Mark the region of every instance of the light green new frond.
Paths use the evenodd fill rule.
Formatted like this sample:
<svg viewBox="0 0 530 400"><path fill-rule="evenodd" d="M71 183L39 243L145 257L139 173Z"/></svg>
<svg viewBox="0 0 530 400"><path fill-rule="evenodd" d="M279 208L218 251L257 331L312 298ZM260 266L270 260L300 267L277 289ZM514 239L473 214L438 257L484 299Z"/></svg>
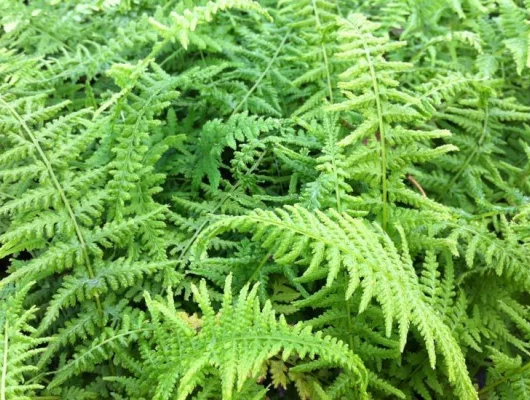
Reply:
<svg viewBox="0 0 530 400"><path fill-rule="evenodd" d="M217 313L213 310L204 280L199 288L192 286L196 301L199 305L203 315L198 330L188 326L184 315L179 315L172 304L171 296L168 304L147 298L150 312L155 316L154 343L165 352L178 356L179 360L171 361L172 357L164 357L148 367L165 370L154 398L168 398L176 388L168 386L166 382L174 382L177 386L177 399L184 399L196 389L200 378L204 379L204 374L213 367L221 381L222 399L232 399L243 389L246 381L259 375L265 362L277 356L284 361L295 355L302 359L318 357L322 367L340 367L350 380L350 384L356 386L360 394L366 389L366 372L359 358L350 351L345 344L321 333L312 333L310 328L299 323L293 326L287 324L283 316L277 317L268 301L264 307L260 306L257 297L257 285L250 290L248 286L244 287L236 300L231 297L231 277L226 282L222 307ZM175 333L170 337L164 332L168 329Z"/></svg>
<svg viewBox="0 0 530 400"><path fill-rule="evenodd" d="M338 34L341 45L341 51L336 57L347 60L357 59L354 65L341 74L339 85L346 99L342 102L326 108L331 111L338 111L345 115L352 112L360 113L364 120L338 143L344 147L347 163L351 168L345 168L351 178L366 182L374 190L368 195L379 202L379 207L373 209L379 214L385 231L390 213L389 197L403 191L401 180L407 176L407 171L412 165L426 163L458 149L451 145L433 146L432 141L450 136L450 132L446 130L420 129L421 124L426 118L426 109L421 99L416 98L400 86L401 75L411 69L411 64L387 60L388 54L403 47L406 43L392 40L375 34L380 25L372 22L361 15L352 15L347 19L341 19L341 28Z"/></svg>
<svg viewBox="0 0 530 400"><path fill-rule="evenodd" d="M436 363L436 347L444 355L450 381L455 385L458 395L477 397L467 375L463 356L449 329L433 308L424 299L418 279L410 262L399 254L390 238L378 227L332 210L328 214L318 211L314 213L298 206L272 211L256 210L248 215L222 219L202 234L195 249L197 260L204 256L209 238L231 230L253 233L253 240L258 241L271 254L276 263L289 265L297 261L307 266L306 272L299 278L302 282L306 276L310 281L313 273L325 265L327 270L326 286L331 288L341 270L346 270L349 276L348 288L345 295L348 300L357 289L363 290L358 312L363 312L375 298L384 312L386 334L390 335L395 318L399 324L400 348L404 348L410 323L416 327L425 341L432 368Z"/></svg>

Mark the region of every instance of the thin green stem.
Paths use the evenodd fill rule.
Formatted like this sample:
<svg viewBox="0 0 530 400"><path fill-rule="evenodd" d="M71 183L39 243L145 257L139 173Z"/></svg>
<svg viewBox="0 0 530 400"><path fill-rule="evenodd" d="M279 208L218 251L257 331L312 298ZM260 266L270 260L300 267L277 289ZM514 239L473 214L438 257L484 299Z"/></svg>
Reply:
<svg viewBox="0 0 530 400"><path fill-rule="evenodd" d="M60 400L60 397L56 396L31 396L30 399L33 400Z"/></svg>
<svg viewBox="0 0 530 400"><path fill-rule="evenodd" d="M353 24L350 21L346 20L357 32L361 39L366 59L368 64L374 92L378 119L378 123L380 139L380 151L381 171L382 193L382 227L386 232L388 220L388 193L387 170L386 138L385 126L383 116L381 100L377 77L371 55L370 50L365 41L362 32Z"/></svg>
<svg viewBox="0 0 530 400"><path fill-rule="evenodd" d="M30 399L33 400L59 400L62 399L58 396L31 396Z"/></svg>
<svg viewBox="0 0 530 400"><path fill-rule="evenodd" d="M251 88L245 95L243 98L237 105L234 109L231 115L232 116L237 112L242 105L246 102L249 97L257 88L266 75L280 53L291 31L288 31L283 38L275 53L263 72L255 83Z"/></svg>
<svg viewBox="0 0 530 400"><path fill-rule="evenodd" d="M320 45L326 71L326 75L329 97L330 103L334 103L333 97L330 68L329 66L329 62L326 49L323 43ZM320 19L317 6L316 4L316 0L312 0L312 5L314 12L316 22L316 26L319 33L322 31L322 28Z"/></svg>
<svg viewBox="0 0 530 400"><path fill-rule="evenodd" d="M260 271L265 264L269 258L271 254L269 253L267 253L262 259L255 270L252 275L249 279L247 283L249 283L257 279L257 275L258 276Z"/></svg>
<svg viewBox="0 0 530 400"><path fill-rule="evenodd" d="M345 301L347 317L348 338L348 342L349 344L350 350L353 350L353 338L351 333L352 331L351 309L350 303L350 299L346 299ZM348 282L348 275L346 271L344 271L345 282Z"/></svg>
<svg viewBox="0 0 530 400"><path fill-rule="evenodd" d="M342 209L340 195L337 170L336 164L335 157L333 157L332 162L332 166L335 177L334 176L335 192L337 211L342 213Z"/></svg>

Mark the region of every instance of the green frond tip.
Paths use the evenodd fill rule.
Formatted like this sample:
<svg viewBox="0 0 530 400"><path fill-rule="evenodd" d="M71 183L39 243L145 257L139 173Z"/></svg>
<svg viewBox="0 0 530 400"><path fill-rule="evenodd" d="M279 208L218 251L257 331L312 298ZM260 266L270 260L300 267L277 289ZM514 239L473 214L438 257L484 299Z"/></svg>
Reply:
<svg viewBox="0 0 530 400"><path fill-rule="evenodd" d="M258 285L243 287L235 301L231 296L231 274L226 280L222 306L218 312L214 311L206 283L203 279L199 286L192 284L192 290L203 316L195 322L195 329L191 329L190 316L182 312L177 312L172 304L171 293L167 302L147 298L147 303L155 324L154 341L158 348L167 350L168 354L159 360L162 364L157 366L156 361L149 367L164 369L164 373L160 375L155 399L167 398L175 388L169 388L164 384L168 380L176 382L176 399L183 400L197 389L199 378L214 368L221 382L223 400L229 400L237 397L236 393L240 392L248 380L256 380L262 371L266 361L278 357L285 360L293 356L303 359L318 359L324 368L341 368L343 374L348 376L349 384L361 393L366 394L368 379L367 372L360 358L356 355L341 341L318 332L312 332L311 328L301 323L289 325L283 316L277 317L269 301L264 306L260 306L257 296Z"/></svg>

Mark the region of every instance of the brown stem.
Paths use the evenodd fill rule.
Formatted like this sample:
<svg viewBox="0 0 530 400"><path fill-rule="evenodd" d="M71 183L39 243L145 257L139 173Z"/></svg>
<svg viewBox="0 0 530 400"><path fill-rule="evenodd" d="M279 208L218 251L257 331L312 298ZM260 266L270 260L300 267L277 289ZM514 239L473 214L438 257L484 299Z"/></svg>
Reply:
<svg viewBox="0 0 530 400"><path fill-rule="evenodd" d="M417 182L413 176L409 174L407 177L410 182L420 191L423 197L427 197L427 196L424 190L421 185Z"/></svg>

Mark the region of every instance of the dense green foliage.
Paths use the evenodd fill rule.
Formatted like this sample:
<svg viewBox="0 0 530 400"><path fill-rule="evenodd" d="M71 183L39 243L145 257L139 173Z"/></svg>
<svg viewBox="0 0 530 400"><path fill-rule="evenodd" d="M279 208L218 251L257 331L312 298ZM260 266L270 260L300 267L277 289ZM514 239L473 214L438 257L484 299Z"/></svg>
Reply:
<svg viewBox="0 0 530 400"><path fill-rule="evenodd" d="M529 399L530 389L530 0L115 0L0 0L0 400L165 399L479 399Z"/></svg>

